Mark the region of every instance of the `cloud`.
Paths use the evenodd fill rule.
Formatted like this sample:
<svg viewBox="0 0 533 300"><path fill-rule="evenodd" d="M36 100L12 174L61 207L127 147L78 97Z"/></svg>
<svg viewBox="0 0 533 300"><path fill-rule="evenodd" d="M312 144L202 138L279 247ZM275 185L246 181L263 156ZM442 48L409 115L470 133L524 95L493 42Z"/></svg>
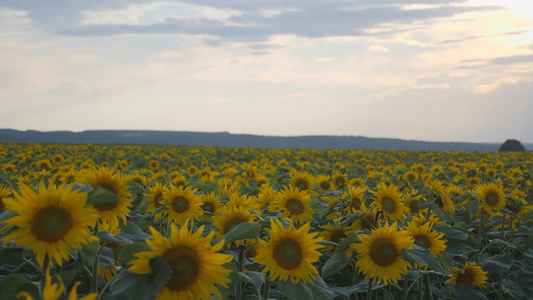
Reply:
<svg viewBox="0 0 533 300"><path fill-rule="evenodd" d="M266 2L232 1L185 1L155 2L138 0L125 2L104 0L84 1L61 0L48 2L8 0L2 4L9 9L26 12L28 17L39 27L57 34L81 36L162 33L177 33L195 35L206 35L234 41L266 41L269 36L286 34L312 38L339 36L353 36L370 35L364 31L382 24L407 23L445 17L471 12L502 9L494 6L469 7L455 5L465 1L439 1L438 5L428 0L383 0L370 3L366 1L321 0L317 1L270 1ZM412 9L413 4L422 8Z"/></svg>

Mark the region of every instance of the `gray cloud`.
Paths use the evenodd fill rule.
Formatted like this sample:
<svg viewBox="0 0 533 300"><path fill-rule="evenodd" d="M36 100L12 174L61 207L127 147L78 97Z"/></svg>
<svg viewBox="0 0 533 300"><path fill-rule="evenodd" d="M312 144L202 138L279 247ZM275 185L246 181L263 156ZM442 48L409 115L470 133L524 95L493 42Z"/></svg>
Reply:
<svg viewBox="0 0 533 300"><path fill-rule="evenodd" d="M533 55L518 55L514 56L500 57L489 59L478 59L462 60L461 63L464 64L456 68L458 69L476 69L489 67L492 65L505 65L522 64L533 63Z"/></svg>
<svg viewBox="0 0 533 300"><path fill-rule="evenodd" d="M239 16L232 16L228 23L216 20L199 19L191 20L168 18L158 24L138 25L82 25L82 11L117 10L132 4L144 4L152 2L147 0L125 1L93 0L89 1L79 0L38 1L3 0L0 6L29 12L28 17L40 28L58 34L79 36L114 35L126 33L135 34L162 33L177 33L195 35L199 34L214 36L226 40L251 42L266 41L270 35L289 34L312 38L335 36L352 36L369 35L363 31L385 23L407 23L427 19L446 17L467 12L503 9L495 6L473 7L445 6L451 3L461 3L466 1L443 0L439 1L440 7L411 10L405 10L399 5L414 4L436 4L432 0L384 0L374 1L369 5L368 1L323 0L311 1L237 1L193 0L179 2L206 6L222 9L233 9L243 13ZM269 16L264 15L265 10L279 11L280 13Z"/></svg>
<svg viewBox="0 0 533 300"><path fill-rule="evenodd" d="M471 36L459 39L455 39L442 41L437 43L438 44L444 44L460 42L477 39L483 38L496 37L507 36L520 35L525 33L529 33L529 31L514 31L512 32L508 32L500 34L488 35L483 35Z"/></svg>

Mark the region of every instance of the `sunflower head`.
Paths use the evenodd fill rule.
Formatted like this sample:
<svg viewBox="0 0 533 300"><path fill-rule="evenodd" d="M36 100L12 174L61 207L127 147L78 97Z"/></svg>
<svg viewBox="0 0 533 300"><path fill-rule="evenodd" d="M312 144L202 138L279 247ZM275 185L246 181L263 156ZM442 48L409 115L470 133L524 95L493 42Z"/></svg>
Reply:
<svg viewBox="0 0 533 300"><path fill-rule="evenodd" d="M409 210L403 203L400 192L399 192L397 187L393 185L387 185L383 183L379 183L377 187L377 191L372 192L376 197L375 201L373 201L371 205L383 213L384 215L392 220L401 220L406 217L405 212Z"/></svg>
<svg viewBox="0 0 533 300"><path fill-rule="evenodd" d="M480 185L476 188L480 202L480 206L484 208L487 212L494 212L500 210L504 206L506 201L504 192L502 188L495 183L488 183Z"/></svg>
<svg viewBox="0 0 533 300"><path fill-rule="evenodd" d="M47 186L41 181L38 192L25 185L19 186L20 194L16 194L14 199L6 199L5 203L8 209L16 211L19 215L11 218L4 223L8 226L16 226L15 230L5 237L5 243L14 240L17 245L30 247L36 255L38 262L42 267L46 256L61 266L63 259L68 259L70 253L76 249L81 249L83 244L98 239L89 232L89 227L96 224L98 216L94 209L85 205L87 194L81 193L77 190L72 190L72 186L61 185L56 187L53 183Z"/></svg>
<svg viewBox="0 0 533 300"><path fill-rule="evenodd" d="M445 282L447 283L456 284L460 283L466 285L478 285L476 286L484 287L488 278L487 277L487 272L483 270L481 266L476 265L476 263L467 262L463 269L455 268L454 266L452 273L452 277Z"/></svg>
<svg viewBox="0 0 533 300"><path fill-rule="evenodd" d="M182 226L188 219L192 220L201 213L201 197L195 193L197 189L192 189L190 186L185 188L181 186L180 187L172 186L171 188L164 191L163 193L163 197L166 201L167 222L170 224L176 224Z"/></svg>
<svg viewBox="0 0 533 300"><path fill-rule="evenodd" d="M210 299L212 294L222 297L216 285L227 287L230 281L228 277L231 271L222 266L232 260L232 256L216 252L222 248L224 242L222 241L214 245L210 245L215 232L211 231L207 236L202 237L204 227L202 226L193 232L187 221L179 230L172 225L170 232L170 238L165 237L151 226L151 240L146 241L151 250L134 254L137 258L129 263L131 267L127 271L138 274L146 274L151 273L150 260L156 257L161 257L168 265L170 269L170 279L156 297L158 299L190 299L195 298Z"/></svg>
<svg viewBox="0 0 533 300"><path fill-rule="evenodd" d="M255 259L256 262L265 266L262 272L269 273L270 279L285 281L289 280L293 283L304 282L314 282L315 278L314 275L319 273L313 264L317 262L321 254L318 250L324 246L317 243L323 239L321 237L317 237L318 233L308 233L310 227L310 223L306 223L298 229L291 223L288 228L284 228L280 220L271 220L270 241L260 240Z"/></svg>
<svg viewBox="0 0 533 300"><path fill-rule="evenodd" d="M309 203L311 201L311 197L309 193L305 191L301 191L297 188L294 188L290 186L277 194L276 200L276 204L274 207L283 212L283 217L289 218L297 223L304 223L310 221L313 217L314 213L313 209Z"/></svg>
<svg viewBox="0 0 533 300"><path fill-rule="evenodd" d="M361 242L355 245L356 250L359 254L359 259L356 263L356 267L359 269L358 273L364 273L366 279L372 278L377 280L378 284L383 283L387 284L390 282L396 283L402 274L407 274L408 270L411 266L409 262L400 257L402 250L412 248L413 239L406 235L405 231L398 231L397 222L390 225L387 223L376 229L372 230L371 234L362 234L358 236Z"/></svg>

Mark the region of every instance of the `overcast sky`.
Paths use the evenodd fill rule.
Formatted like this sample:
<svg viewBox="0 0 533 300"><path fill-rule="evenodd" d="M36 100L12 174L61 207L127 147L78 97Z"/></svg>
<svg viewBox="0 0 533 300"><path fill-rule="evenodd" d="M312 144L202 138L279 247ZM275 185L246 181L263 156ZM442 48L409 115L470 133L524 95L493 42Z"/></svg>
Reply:
<svg viewBox="0 0 533 300"><path fill-rule="evenodd" d="M56 130L134 129L220 132L286 136L309 135L346 135L435 141L502 142L509 138L533 143L533 10L525 0L478 0L472 1L436 0L186 0L182 1L114 0L0 0L0 128L49 131Z"/></svg>

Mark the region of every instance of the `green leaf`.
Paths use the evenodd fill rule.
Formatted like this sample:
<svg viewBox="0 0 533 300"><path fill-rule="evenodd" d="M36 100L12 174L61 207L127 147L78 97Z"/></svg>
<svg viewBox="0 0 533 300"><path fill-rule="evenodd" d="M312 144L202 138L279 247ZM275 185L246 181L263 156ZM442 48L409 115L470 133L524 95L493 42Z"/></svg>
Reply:
<svg viewBox="0 0 533 300"><path fill-rule="evenodd" d="M434 271L444 273L444 270L439 261L437 257L430 252L429 249L424 249L418 245L414 244L415 249L406 249L402 250L401 256L409 261L418 263L422 265L427 266Z"/></svg>
<svg viewBox="0 0 533 300"><path fill-rule="evenodd" d="M341 240L338 244L336 251L342 251L348 247L353 243L360 242L360 241L357 234L353 234Z"/></svg>
<svg viewBox="0 0 533 300"><path fill-rule="evenodd" d="M87 192L87 193L92 191L93 189L90 185L82 184L72 184L72 190L80 190L82 192Z"/></svg>
<svg viewBox="0 0 533 300"><path fill-rule="evenodd" d="M445 250L446 253L451 256L467 256L477 251L479 251L478 250L463 242L459 241L449 240L447 243L447 247Z"/></svg>
<svg viewBox="0 0 533 300"><path fill-rule="evenodd" d="M481 255L477 257L484 270L496 272L507 272L512 267L513 261L510 256L503 254L495 255L490 257L487 255Z"/></svg>
<svg viewBox="0 0 533 300"><path fill-rule="evenodd" d="M365 294L368 290L368 285L369 281L367 280L368 281L363 281L358 283L358 284L346 287L332 287L331 289L335 294L335 296L344 296L349 299L352 294L356 293L360 293L365 292ZM376 290L381 288L385 286L385 284L379 284L381 285L373 284L371 288L371 290Z"/></svg>
<svg viewBox="0 0 533 300"><path fill-rule="evenodd" d="M248 271L244 271L239 274L241 278L242 279L251 284L255 287L258 297L261 297L261 287L264 282L265 282L266 277L267 276L263 273Z"/></svg>
<svg viewBox="0 0 533 300"><path fill-rule="evenodd" d="M99 186L94 187L88 194L87 199L87 204L106 204L118 201L120 200L120 197L114 193L106 189Z"/></svg>
<svg viewBox="0 0 533 300"><path fill-rule="evenodd" d="M0 282L0 300L8 300L17 299L17 295L21 292L24 291L31 295L33 299L39 299L40 295L38 287L34 284L22 274L18 273L5 278Z"/></svg>
<svg viewBox="0 0 533 300"><path fill-rule="evenodd" d="M286 296L291 299L299 299L322 300L331 300L336 296L333 292L325 283L319 275L315 275L315 281L312 283L305 283L301 281L294 285L291 281L276 281L275 283L278 289Z"/></svg>
<svg viewBox="0 0 533 300"><path fill-rule="evenodd" d="M451 289L453 293L453 299L456 300L487 300L489 299L485 296L484 296L477 286L467 286L463 284L452 284Z"/></svg>
<svg viewBox="0 0 533 300"><path fill-rule="evenodd" d="M524 292L516 283L508 278L504 278L506 279L503 279L501 287L503 292L508 295L509 295L511 299L528 299L527 295Z"/></svg>
<svg viewBox="0 0 533 300"><path fill-rule="evenodd" d="M491 239L489 243L489 245L503 245L510 248L515 249L517 248L517 246L509 243L503 240L499 239L495 238L497 239Z"/></svg>
<svg viewBox="0 0 533 300"><path fill-rule="evenodd" d="M440 225L438 226L433 226L433 229L440 232L444 233L446 239L451 240L449 239L458 240L464 240L468 239L469 235L468 232L462 231L454 227L452 227L445 225Z"/></svg>
<svg viewBox="0 0 533 300"><path fill-rule="evenodd" d="M312 208L318 217L321 218L324 216L324 209L322 204L318 198L314 198L314 196L309 203L309 204Z"/></svg>
<svg viewBox="0 0 533 300"><path fill-rule="evenodd" d="M261 224L257 223L244 222L239 224L223 236L219 241L223 238L225 239L225 243L228 243L240 240L249 239L259 239L259 235L261 228Z"/></svg>
<svg viewBox="0 0 533 300"><path fill-rule="evenodd" d="M92 241L94 242L88 243L83 245L82 249L80 251L82 255L85 266L89 267L90 266L94 265L94 263L98 254L99 247L100 247L97 241Z"/></svg>
<svg viewBox="0 0 533 300"><path fill-rule="evenodd" d="M119 260L121 265L123 266L127 266L130 261L136 258L134 255L135 254L142 251L149 251L151 248L147 245L143 243L133 243L135 244L131 244L122 246L115 250L115 255Z"/></svg>
<svg viewBox="0 0 533 300"><path fill-rule="evenodd" d="M119 243L132 244L135 242L145 242L145 240L149 238L149 235L143 231L136 225L132 222L128 222L126 226L121 226L121 230L119 234L115 235L109 232L105 231L100 231L96 234L101 240L112 243Z"/></svg>
<svg viewBox="0 0 533 300"><path fill-rule="evenodd" d="M227 299L230 294L235 288L240 281L241 283L241 277L238 270L236 265L233 263L228 263L223 265L225 268L231 270L231 271L228 277L231 280L229 284L228 282L228 287L218 286L219 292L221 293L222 299Z"/></svg>
<svg viewBox="0 0 533 300"><path fill-rule="evenodd" d="M323 267L321 272L322 278L326 278L331 276L339 272L349 264L352 258L348 258L344 252L345 251L338 251L330 257L326 262Z"/></svg>
<svg viewBox="0 0 533 300"><path fill-rule="evenodd" d="M23 259L25 254L24 253L24 248L20 247L6 247L2 245L0 251L0 265L1 265L6 261L12 259L24 260Z"/></svg>
<svg viewBox="0 0 533 300"><path fill-rule="evenodd" d="M115 260L113 250L107 247L104 247L101 252L99 258L99 265L103 266L104 267L114 267L115 265Z"/></svg>
<svg viewBox="0 0 533 300"><path fill-rule="evenodd" d="M343 228L343 227L352 225L354 221L364 218L366 216L363 214L361 214L357 212L347 216L339 225L339 228Z"/></svg>
<svg viewBox="0 0 533 300"><path fill-rule="evenodd" d="M121 269L116 276L118 277L111 283L110 288L112 292L112 295L120 295L120 299L153 299L164 287L169 280L171 271L168 265L164 259L160 257L156 257L151 259L149 263L152 270L149 274L137 274L129 272L125 269Z"/></svg>
<svg viewBox="0 0 533 300"><path fill-rule="evenodd" d="M449 255L447 253L443 252L439 252L438 255L439 260L444 270L444 274L448 275L452 274L453 268L453 262Z"/></svg>

